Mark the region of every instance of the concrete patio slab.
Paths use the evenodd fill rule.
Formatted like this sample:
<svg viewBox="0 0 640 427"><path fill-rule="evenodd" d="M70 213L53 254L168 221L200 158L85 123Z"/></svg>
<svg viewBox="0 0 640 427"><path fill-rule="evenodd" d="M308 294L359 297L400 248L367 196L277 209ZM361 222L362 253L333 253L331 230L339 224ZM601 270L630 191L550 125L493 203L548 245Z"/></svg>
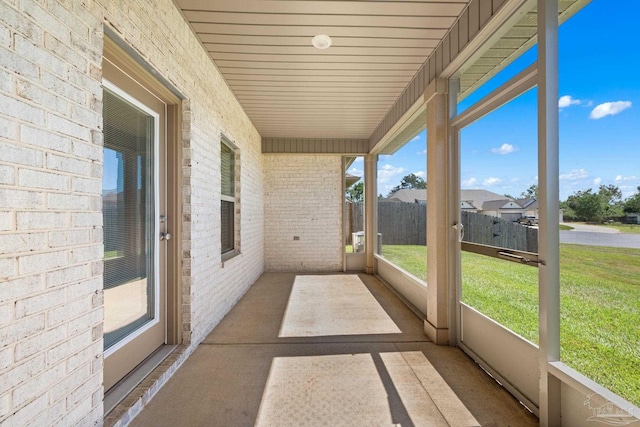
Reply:
<svg viewBox="0 0 640 427"><path fill-rule="evenodd" d="M538 420L457 348L435 346L422 333L422 322L372 275L318 275L264 274L133 422L133 426L372 426L453 426L492 425L535 426Z"/></svg>

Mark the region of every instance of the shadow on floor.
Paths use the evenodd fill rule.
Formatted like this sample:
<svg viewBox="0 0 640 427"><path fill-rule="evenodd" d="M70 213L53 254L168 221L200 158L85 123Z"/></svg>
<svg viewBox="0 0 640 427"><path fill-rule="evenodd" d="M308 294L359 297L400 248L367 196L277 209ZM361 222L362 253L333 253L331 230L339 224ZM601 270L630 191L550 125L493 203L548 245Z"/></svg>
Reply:
<svg viewBox="0 0 640 427"><path fill-rule="evenodd" d="M424 336L421 321L372 275L301 275L278 273L265 273L230 312L133 422L133 426L245 426L260 425L289 426L312 425L400 425L404 426L441 425L534 426L538 420L457 348L436 346Z"/></svg>

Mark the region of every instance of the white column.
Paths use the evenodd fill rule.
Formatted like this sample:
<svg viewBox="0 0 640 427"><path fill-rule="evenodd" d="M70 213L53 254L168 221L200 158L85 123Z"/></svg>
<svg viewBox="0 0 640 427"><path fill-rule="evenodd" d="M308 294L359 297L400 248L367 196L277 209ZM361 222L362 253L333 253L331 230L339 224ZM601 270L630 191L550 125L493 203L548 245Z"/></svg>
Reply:
<svg viewBox="0 0 640 427"><path fill-rule="evenodd" d="M460 340L460 308L461 284L460 257L461 251L459 239L461 233L456 227L455 232L449 234L449 263L448 268L450 285L449 290L449 345L458 345ZM449 190L448 211L450 220L455 224L461 224L460 203L460 144L458 132L449 127L448 131L449 151L450 155L448 173ZM457 97L460 86L459 79L449 79L448 108L448 117L451 121L457 114Z"/></svg>
<svg viewBox="0 0 640 427"><path fill-rule="evenodd" d="M366 267L365 272L368 274L376 274L374 255L377 244L377 165L378 155L367 155L365 158L365 196L365 245Z"/></svg>
<svg viewBox="0 0 640 427"><path fill-rule="evenodd" d="M560 326L559 233L558 213L559 209L559 142L558 119L558 0L537 0L538 18L538 153L540 222L539 233L539 258L545 262L539 267L539 322L540 392L539 412L541 426L555 426L561 424L560 412L560 381L548 373L548 362L560 360Z"/></svg>
<svg viewBox="0 0 640 427"><path fill-rule="evenodd" d="M445 345L450 343L450 304L450 292L453 286L450 267L454 247L451 240L454 235L452 226L455 222L450 211L451 189L450 174L453 157L448 137L449 119L448 96L448 80L438 78L431 82L425 91L425 101L427 109L427 257L427 318L424 324L425 333L434 343Z"/></svg>

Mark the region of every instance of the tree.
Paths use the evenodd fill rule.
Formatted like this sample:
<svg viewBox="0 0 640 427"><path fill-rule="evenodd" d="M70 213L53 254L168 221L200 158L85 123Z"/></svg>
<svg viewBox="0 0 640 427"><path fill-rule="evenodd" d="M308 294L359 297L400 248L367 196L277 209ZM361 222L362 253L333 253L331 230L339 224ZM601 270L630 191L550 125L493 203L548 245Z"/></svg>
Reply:
<svg viewBox="0 0 640 427"><path fill-rule="evenodd" d="M362 202L364 198L364 181L359 181L354 184L346 190L346 198L352 202Z"/></svg>
<svg viewBox="0 0 640 427"><path fill-rule="evenodd" d="M605 203L612 206L616 204L621 201L622 195L622 191L616 186L611 184L609 185L600 185L599 189L599 193L604 199Z"/></svg>
<svg viewBox="0 0 640 427"><path fill-rule="evenodd" d="M521 197L523 198L527 198L531 197L537 199L538 199L538 185L536 184L532 184L529 188L521 193Z"/></svg>
<svg viewBox="0 0 640 427"><path fill-rule="evenodd" d="M638 193L631 196L626 199L623 204L623 211L626 213L640 213L640 185L637 188Z"/></svg>
<svg viewBox="0 0 640 427"><path fill-rule="evenodd" d="M426 181L418 175L412 173L403 177L399 185L393 188L390 192L388 196L390 196L394 193L402 189L426 189Z"/></svg>
<svg viewBox="0 0 640 427"><path fill-rule="evenodd" d="M567 198L567 204L573 211L578 219L582 219L591 222L602 221L604 214L604 205L602 196L598 193L594 193L592 189L589 189L584 191L578 191Z"/></svg>
<svg viewBox="0 0 640 427"><path fill-rule="evenodd" d="M622 198L622 194L621 190L616 186L611 184L609 185L600 185L598 193L602 199L604 206L604 217L607 218L613 217L617 217L622 215L622 206L621 202Z"/></svg>

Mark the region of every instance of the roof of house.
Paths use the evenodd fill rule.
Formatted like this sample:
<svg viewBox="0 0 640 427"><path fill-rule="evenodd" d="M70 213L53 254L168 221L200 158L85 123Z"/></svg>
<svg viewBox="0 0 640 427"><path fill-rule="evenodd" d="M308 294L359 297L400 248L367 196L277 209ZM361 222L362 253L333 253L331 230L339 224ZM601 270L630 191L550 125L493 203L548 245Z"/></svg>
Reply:
<svg viewBox="0 0 640 427"><path fill-rule="evenodd" d="M480 206L484 207L484 203L488 201L502 200L504 205L508 200L502 195L485 190L479 189L472 189L470 190L464 189L460 191L460 200L468 203L476 207ZM413 203L426 200L426 189L401 189L392 194L391 196L382 200L389 201Z"/></svg>
<svg viewBox="0 0 640 427"><path fill-rule="evenodd" d="M461 201L460 204L461 205L460 208L462 209L473 210L477 210L478 208L469 201Z"/></svg>
<svg viewBox="0 0 640 427"><path fill-rule="evenodd" d="M414 203L417 201L426 201L426 189L401 189L392 194L393 195L383 200L401 202Z"/></svg>
<svg viewBox="0 0 640 427"><path fill-rule="evenodd" d="M501 200L507 199L502 195L485 190L479 189L461 189L460 192L460 200L469 202L476 207L484 207L484 203L488 201Z"/></svg>
<svg viewBox="0 0 640 427"><path fill-rule="evenodd" d="M537 208L538 206L538 202L536 198L532 197L526 197L528 198L516 199L517 203L524 208L533 209Z"/></svg>
<svg viewBox="0 0 640 427"><path fill-rule="evenodd" d="M512 200L503 198L499 200L494 200L483 203L482 208L483 211L497 211L503 209L523 209L518 203Z"/></svg>

